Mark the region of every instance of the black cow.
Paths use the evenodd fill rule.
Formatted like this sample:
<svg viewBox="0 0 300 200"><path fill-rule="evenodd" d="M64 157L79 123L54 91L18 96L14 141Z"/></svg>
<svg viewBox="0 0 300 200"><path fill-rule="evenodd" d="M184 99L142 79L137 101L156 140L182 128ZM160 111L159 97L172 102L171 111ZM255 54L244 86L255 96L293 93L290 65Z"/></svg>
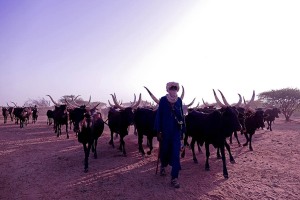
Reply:
<svg viewBox="0 0 300 200"><path fill-rule="evenodd" d="M79 131L79 123L83 120L84 116L84 114L88 112L92 115L96 112L97 106L101 103L99 103L95 106L92 108L88 107L87 105L83 105L75 107L65 99L65 100L69 106L71 106L72 107L67 110L69 110L69 114L70 128L72 123L74 127L73 130L76 134L77 135Z"/></svg>
<svg viewBox="0 0 300 200"><path fill-rule="evenodd" d="M246 143L242 145L245 146L247 146L249 142L249 147L250 151L253 151L252 144L252 137L256 130L259 128L264 126L264 120L263 122L264 117L264 113L262 110L258 110L254 112L248 111L247 110L245 121L245 129L244 134L246 138ZM248 136L249 133L249 138Z"/></svg>
<svg viewBox="0 0 300 200"><path fill-rule="evenodd" d="M88 112L84 114L84 118L82 122L81 123L81 129L78 133L78 141L83 144L84 151L85 155L84 164L84 172L88 172L88 160L90 152L91 147L92 148L92 152L94 152L94 157L96 160L97 156L97 144L98 138L102 135L104 128L104 121L103 121L100 113L95 114L92 119L90 112Z"/></svg>
<svg viewBox="0 0 300 200"><path fill-rule="evenodd" d="M38 115L38 110L36 106L32 109L32 123L35 123L37 121Z"/></svg>
<svg viewBox="0 0 300 200"><path fill-rule="evenodd" d="M13 113L14 107L10 106L7 104L8 107L7 107L11 120L12 122L14 118L14 117Z"/></svg>
<svg viewBox="0 0 300 200"><path fill-rule="evenodd" d="M133 110L136 109L139 104L141 100L141 94L139 95L139 99L137 103L133 102L131 106L127 107L124 107L119 104L116 98L116 96L111 94L114 103L116 107L117 107L121 110L117 110L113 108L110 109L108 113L108 125L110 129L111 134L111 138L109 142L109 144L113 146L114 147L113 137L113 133L116 133L120 135L120 144L119 148L121 152L122 151L124 156L126 156L125 144L124 139L125 136L128 135L128 130L129 126L133 124L134 120L134 115Z"/></svg>
<svg viewBox="0 0 300 200"><path fill-rule="evenodd" d="M242 129L237 116L237 112L234 108L230 107L225 107L220 110L216 110L211 113L204 113L196 111L190 112L186 117L186 134L192 137L191 146L193 154L193 158L194 162L198 163L194 150L194 145L196 141L200 143L201 147L205 142L206 156L206 160L205 169L209 171L209 165L208 161L210 154L209 149L209 145L212 144L216 148L220 148L223 164L223 174L225 178L228 178L228 174L226 164L224 149L227 137L231 135L233 131L238 131ZM230 156L231 162L235 162L232 156ZM228 144L229 150L230 148Z"/></svg>
<svg viewBox="0 0 300 200"><path fill-rule="evenodd" d="M272 131L272 127L271 126L273 121L274 124L275 118L279 118L279 115L277 115L281 113L280 109L276 108L269 108L271 109L266 109L264 113L265 117L264 116L264 121L266 121L268 126L267 125L267 129L271 129L269 130Z"/></svg>
<svg viewBox="0 0 300 200"><path fill-rule="evenodd" d="M150 150L146 153L150 156L153 149L153 137L157 137L157 134L155 130L154 129L154 124L155 120L156 110L155 110L148 108L137 108L134 113L134 121L135 127L137 131L138 139L139 152L144 156L145 154L143 147L143 136L147 136L147 144L149 144L149 146Z"/></svg>
<svg viewBox="0 0 300 200"><path fill-rule="evenodd" d="M15 116L15 123L18 124L20 120L20 128L23 128L25 123L26 126L27 124L26 125L28 115L27 114L27 110L23 107L15 107L13 111L13 115Z"/></svg>
<svg viewBox="0 0 300 200"><path fill-rule="evenodd" d="M226 139L228 137L235 131L241 130L241 126L238 119L238 113L235 107L226 106L220 102L216 95L215 91L213 90L215 98L218 104L222 107L220 110L216 110L210 113L204 113L196 111L191 111L186 117L186 134L192 137L191 146L193 154L193 159L195 163L198 163L197 159L195 155L194 146L195 142L198 142L202 146L205 142L206 158L205 169L208 170L210 169L208 160L210 155L209 146L211 144L216 148L220 148L222 158L223 166L223 176L228 179L228 173L226 165L226 161L224 149L226 144L226 149L228 146L228 151L230 155L230 161L234 162L233 158L230 151L230 146L227 144Z"/></svg>
<svg viewBox="0 0 300 200"><path fill-rule="evenodd" d="M6 107L2 107L2 114L4 118L4 125L7 121L7 120L9 113L8 109Z"/></svg>
<svg viewBox="0 0 300 200"><path fill-rule="evenodd" d="M87 106L83 105L82 106L70 109L69 108L69 112L70 128L72 123L73 125L73 130L76 134L76 136L79 131L79 123L84 119L84 115L87 111L86 107Z"/></svg>
<svg viewBox="0 0 300 200"><path fill-rule="evenodd" d="M57 136L58 138L61 134L61 126L64 125L66 126L67 139L69 138L68 129L69 113L68 115L67 109L67 105L65 104L60 105L56 103L50 95L46 95L50 97L51 101L55 104L55 108L53 112L54 128L56 134L57 132Z"/></svg>
<svg viewBox="0 0 300 200"><path fill-rule="evenodd" d="M52 110L47 110L46 114L47 116L47 125L51 125L53 123L54 111Z"/></svg>

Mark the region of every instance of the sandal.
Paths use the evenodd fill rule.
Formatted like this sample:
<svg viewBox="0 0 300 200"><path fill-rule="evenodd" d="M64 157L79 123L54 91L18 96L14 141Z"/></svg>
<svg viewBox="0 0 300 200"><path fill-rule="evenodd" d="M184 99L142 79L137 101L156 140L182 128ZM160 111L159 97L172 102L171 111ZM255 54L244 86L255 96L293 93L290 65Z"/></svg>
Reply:
<svg viewBox="0 0 300 200"><path fill-rule="evenodd" d="M180 185L177 178L175 178L171 180L171 185L175 188L180 188Z"/></svg>

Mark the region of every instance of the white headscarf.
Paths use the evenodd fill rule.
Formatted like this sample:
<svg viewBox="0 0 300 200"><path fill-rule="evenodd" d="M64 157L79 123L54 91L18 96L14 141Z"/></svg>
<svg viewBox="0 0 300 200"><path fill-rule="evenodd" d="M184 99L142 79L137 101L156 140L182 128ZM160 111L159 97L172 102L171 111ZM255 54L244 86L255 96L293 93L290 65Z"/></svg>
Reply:
<svg viewBox="0 0 300 200"><path fill-rule="evenodd" d="M179 90L179 84L176 82L169 82L168 84L167 82L166 89L168 93L166 96L169 102L171 103L175 103L177 101L178 97L177 93ZM171 90L169 89L173 86L174 86L178 89L176 90Z"/></svg>

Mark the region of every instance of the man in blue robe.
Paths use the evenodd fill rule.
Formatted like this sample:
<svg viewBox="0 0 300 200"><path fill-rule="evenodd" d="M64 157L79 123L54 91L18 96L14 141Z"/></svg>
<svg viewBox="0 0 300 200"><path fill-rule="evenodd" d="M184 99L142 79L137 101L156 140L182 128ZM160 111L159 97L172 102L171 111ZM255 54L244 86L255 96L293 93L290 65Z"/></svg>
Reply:
<svg viewBox="0 0 300 200"><path fill-rule="evenodd" d="M160 143L160 158L161 164L160 175L164 176L166 173L165 169L168 165L172 166L171 175L171 185L176 188L180 187L178 180L179 170L181 169L180 160L180 156L181 140L185 131L184 114L183 116L182 102L181 98L176 95L179 89L179 84L175 82L169 82L166 87L168 93L164 96L160 98L159 105L156 116L155 121L155 127L154 127L158 134L158 139Z"/></svg>

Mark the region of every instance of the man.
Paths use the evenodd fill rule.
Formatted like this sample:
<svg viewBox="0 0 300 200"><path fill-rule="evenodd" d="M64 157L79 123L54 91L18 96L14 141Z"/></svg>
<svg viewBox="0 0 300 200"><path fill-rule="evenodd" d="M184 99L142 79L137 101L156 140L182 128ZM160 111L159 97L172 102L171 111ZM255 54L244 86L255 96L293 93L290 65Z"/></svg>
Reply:
<svg viewBox="0 0 300 200"><path fill-rule="evenodd" d="M165 169L168 165L172 166L171 175L171 185L176 188L180 187L178 180L179 170L181 169L180 162L180 156L181 138L183 138L183 134L185 131L184 114L183 116L182 102L181 98L176 95L179 89L179 84L175 82L169 82L166 86L167 94L160 98L159 106L156 114L155 123L155 127L154 127L158 134L158 138L160 145L160 160L161 162L160 175L165 177L166 173Z"/></svg>

